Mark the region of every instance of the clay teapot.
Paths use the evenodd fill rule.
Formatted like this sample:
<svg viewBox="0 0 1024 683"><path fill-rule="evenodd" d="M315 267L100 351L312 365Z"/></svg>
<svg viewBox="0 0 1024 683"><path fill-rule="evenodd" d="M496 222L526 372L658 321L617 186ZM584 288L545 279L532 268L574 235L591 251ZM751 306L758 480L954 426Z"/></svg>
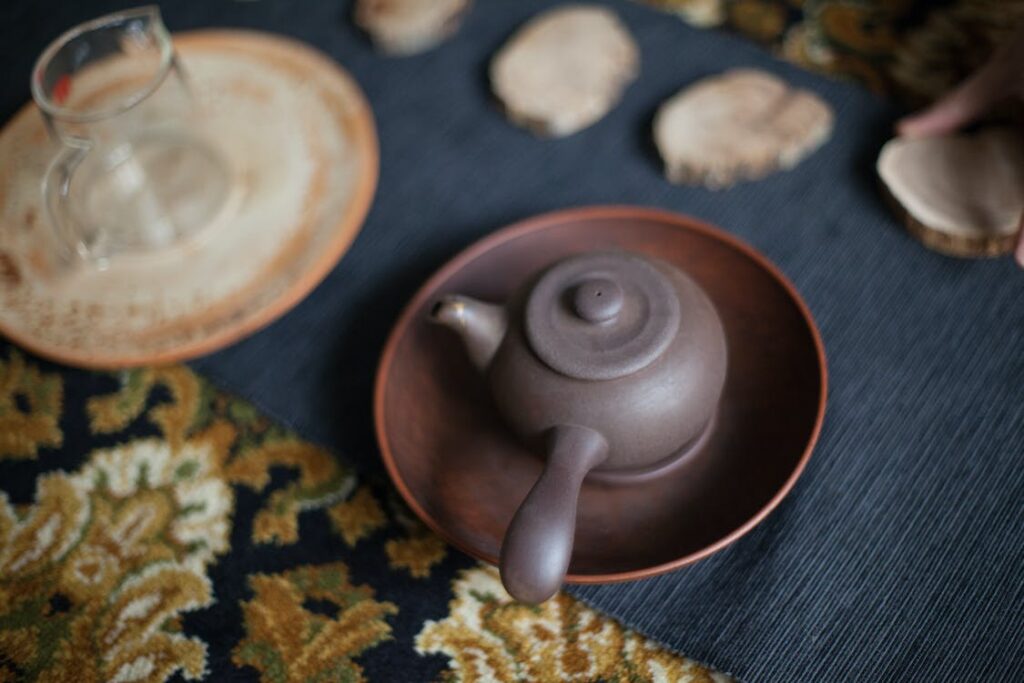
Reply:
<svg viewBox="0 0 1024 683"><path fill-rule="evenodd" d="M641 472L673 459L698 442L711 425L725 381L727 352L723 327L711 301L693 280L664 262L621 251L601 251L568 257L526 281L503 306L452 295L441 298L429 309L432 320L453 329L462 337L472 363L484 373L500 414L523 442L546 455L545 469L513 517L501 546L500 571L505 588L518 600L539 604L556 593L565 577L572 552L577 502L582 482L588 474Z"/></svg>

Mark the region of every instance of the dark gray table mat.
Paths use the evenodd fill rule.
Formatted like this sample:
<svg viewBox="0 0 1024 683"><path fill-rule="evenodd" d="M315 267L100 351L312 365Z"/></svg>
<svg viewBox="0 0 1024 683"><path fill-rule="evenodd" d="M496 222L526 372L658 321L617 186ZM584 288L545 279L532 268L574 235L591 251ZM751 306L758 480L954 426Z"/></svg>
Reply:
<svg viewBox="0 0 1024 683"><path fill-rule="evenodd" d="M643 72L620 105L598 125L563 141L540 141L507 124L489 101L487 60L519 23L550 2L479 1L459 35L436 51L406 59L381 59L348 21L349 4L291 0L180 0L163 7L172 30L212 25L248 26L287 33L318 46L346 66L362 84L377 115L382 157L379 193L362 234L342 262L307 300L272 327L233 348L194 363L197 370L254 402L271 415L365 468L379 468L370 413L373 373L384 338L403 304L430 272L464 245L509 222L550 209L594 203L631 203L669 208L713 221L760 248L787 273L803 293L822 330L831 366L830 404L820 445L793 493L763 524L728 549L690 568L653 579L621 585L573 588L574 595L690 656L752 681L867 680L1013 680L1024 663L1021 616L1024 605L1024 462L1024 277L1009 261L961 262L929 253L905 235L879 202L871 169L878 147L887 135L893 114L884 103L853 86L827 81L776 61L755 46L718 33L693 30L671 17L628 3L611 3L630 27L642 48ZM661 100L699 77L739 65L769 69L824 96L837 111L834 139L796 170L720 193L674 187L664 182L648 132L653 112ZM127 3L108 1L65 4L50 0L0 8L6 72L2 113L9 115L28 95L20 80L45 42L66 26Z"/></svg>

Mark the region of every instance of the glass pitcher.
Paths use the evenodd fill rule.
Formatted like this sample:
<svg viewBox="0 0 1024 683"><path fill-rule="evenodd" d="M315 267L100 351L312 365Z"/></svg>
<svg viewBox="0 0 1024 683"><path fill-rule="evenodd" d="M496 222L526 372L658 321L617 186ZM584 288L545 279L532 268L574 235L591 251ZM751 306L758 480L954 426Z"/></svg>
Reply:
<svg viewBox="0 0 1024 683"><path fill-rule="evenodd" d="M62 147L43 179L44 206L65 256L103 268L118 254L147 252L164 248L196 234L214 222L225 207L231 184L229 169L213 142L203 137L198 113L157 6L122 11L90 21L66 32L44 51L32 72L31 83L33 97L43 115L49 133Z"/></svg>

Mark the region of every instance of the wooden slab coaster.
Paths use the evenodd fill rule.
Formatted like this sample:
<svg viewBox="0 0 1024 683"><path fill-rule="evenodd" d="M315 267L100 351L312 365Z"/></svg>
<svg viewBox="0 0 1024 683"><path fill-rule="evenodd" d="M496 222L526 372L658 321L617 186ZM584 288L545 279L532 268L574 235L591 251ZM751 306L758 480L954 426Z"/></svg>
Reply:
<svg viewBox="0 0 1024 683"><path fill-rule="evenodd" d="M560 137L572 134L594 123L604 116L620 98L625 87L636 78L639 68L639 51L631 35L614 13L606 8L586 5L570 5L549 10L535 17L521 27L495 56L490 67L490 77L493 89L511 120L540 136Z"/></svg>
<svg viewBox="0 0 1024 683"><path fill-rule="evenodd" d="M674 183L701 185L713 189L727 188L740 181L758 179L778 170L793 167L824 143L829 137L833 123L833 114L828 104L811 92L793 88L775 75L752 69L736 69L700 81L684 89L663 104L656 115L653 127L654 140L664 162L666 176Z"/></svg>
<svg viewBox="0 0 1024 683"><path fill-rule="evenodd" d="M471 0L357 0L354 15L356 23L370 35L376 48L384 53L397 56L414 54L433 48L455 33L461 25L462 19L471 5Z"/></svg>
<svg viewBox="0 0 1024 683"><path fill-rule="evenodd" d="M877 170L885 195L912 235L929 248L949 255L972 258L1003 255L1013 251L1024 205L1024 138L1017 130L1009 128L988 128L978 133L926 138L896 138L885 144L878 158Z"/></svg>
<svg viewBox="0 0 1024 683"><path fill-rule="evenodd" d="M0 333L40 355L73 365L105 368L168 362L207 353L231 343L269 323L300 301L333 267L359 231L377 183L378 152L372 114L358 86L335 62L302 43L266 34L240 31L203 31L176 36L174 41L202 112L204 133L217 143L233 177L234 209L192 239L159 252L116 257L105 271L89 267L65 268L54 258L54 234L41 203L40 181L57 148L49 139L35 105L27 106L0 131Z"/></svg>

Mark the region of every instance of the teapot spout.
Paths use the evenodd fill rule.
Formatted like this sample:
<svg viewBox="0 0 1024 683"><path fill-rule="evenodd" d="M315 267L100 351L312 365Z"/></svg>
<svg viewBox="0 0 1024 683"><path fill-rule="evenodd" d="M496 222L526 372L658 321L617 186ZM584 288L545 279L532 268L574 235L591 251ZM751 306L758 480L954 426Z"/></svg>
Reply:
<svg viewBox="0 0 1024 683"><path fill-rule="evenodd" d="M507 313L503 306L483 302L467 297L455 295L447 295L435 302L430 311L430 318L433 322L446 326L458 333L462 337L472 364L482 371L487 368L505 335L507 328Z"/></svg>

